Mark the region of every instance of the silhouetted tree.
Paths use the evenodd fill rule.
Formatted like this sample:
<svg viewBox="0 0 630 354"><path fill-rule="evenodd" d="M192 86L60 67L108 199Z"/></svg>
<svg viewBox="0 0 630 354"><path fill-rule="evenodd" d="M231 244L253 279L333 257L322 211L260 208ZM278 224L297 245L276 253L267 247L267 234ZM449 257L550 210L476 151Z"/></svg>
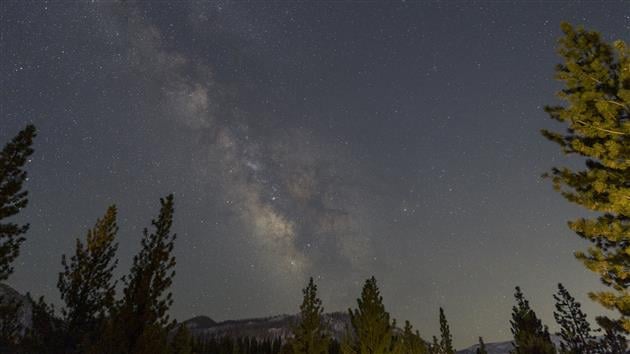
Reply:
<svg viewBox="0 0 630 354"><path fill-rule="evenodd" d="M11 222L7 222L6 219L16 215L28 205L28 192L23 189L23 184L27 179L27 172L23 169L33 151L32 146L33 139L36 135L36 128L32 125L28 125L0 150L0 281L6 280L13 271L12 263L19 254L20 245L26 239L22 236L29 228L28 224L21 225Z"/></svg>
<svg viewBox="0 0 630 354"><path fill-rule="evenodd" d="M353 332L349 333L341 348L344 354L383 354L395 352L393 330L396 324L390 320L390 315L385 310L375 278L371 277L364 284L361 296L357 301L359 307L354 310L349 310L351 324Z"/></svg>
<svg viewBox="0 0 630 354"><path fill-rule="evenodd" d="M612 46L602 41L600 33L576 29L564 22L561 27L565 35L560 39L559 53L565 61L556 67L557 77L566 87L557 95L566 102L565 106L545 107L551 118L567 124L567 130L564 134L543 130L543 135L550 140L559 144L565 154L576 154L586 158L586 168L582 170L566 168L554 168L550 173L554 186L568 200L600 214L592 218L582 218L569 222L569 227L581 237L593 243L587 253L577 251L576 256L587 268L597 273L604 284L610 287L612 291L594 292L589 296L609 309L617 310L620 314L622 323L626 331L630 331L630 294L627 289L630 282L630 174L630 69L630 51L622 41L617 41Z"/></svg>
<svg viewBox="0 0 630 354"><path fill-rule="evenodd" d="M628 348L623 326L622 327L621 321L610 319L602 316L595 319L604 332L604 335L598 340L596 352L600 354L625 354Z"/></svg>
<svg viewBox="0 0 630 354"><path fill-rule="evenodd" d="M440 343L440 342L436 336L433 336L432 338L432 342L429 348L429 352L432 354L440 354L442 353L442 349Z"/></svg>
<svg viewBox="0 0 630 354"><path fill-rule="evenodd" d="M85 245L80 239L76 240L75 254L68 261L65 255L61 258L64 271L59 274L58 287L66 308L62 311L68 344L68 351L84 352L86 346L97 338L102 330L103 322L114 302L115 290L115 282L112 281L113 271L117 263L115 256L117 248L115 240L118 229L116 222L116 206L110 206L102 219L98 219L94 227L87 232Z"/></svg>
<svg viewBox="0 0 630 354"><path fill-rule="evenodd" d="M293 353L310 354L324 354L328 353L330 342L330 337L322 320L323 309L321 300L317 296L317 287L311 276L307 286L303 291L303 301L300 307L300 317L299 322L293 330L293 337L289 343Z"/></svg>
<svg viewBox="0 0 630 354"><path fill-rule="evenodd" d="M479 337L479 346L476 350L476 354L488 354L487 350L485 346L485 344L482 337Z"/></svg>
<svg viewBox="0 0 630 354"><path fill-rule="evenodd" d="M153 233L144 228L141 251L134 257L132 267L129 275L123 277L124 288L122 300L115 306L113 317L109 324L105 335L108 339L108 345L112 347L112 352L125 353L164 353L167 349L167 333L174 327L174 323L170 321L167 312L173 302L172 295L169 291L174 276L175 258L172 254L176 235L171 233L174 209L173 196L169 196L160 199L161 207L158 218L152 221Z"/></svg>
<svg viewBox="0 0 630 354"><path fill-rule="evenodd" d="M450 332L450 328L447 321L443 308L440 307L439 312L440 331L441 335L440 344L440 353L447 354L454 354L454 350L452 344L452 336Z"/></svg>
<svg viewBox="0 0 630 354"><path fill-rule="evenodd" d="M180 324L177 328L170 343L169 347L169 354L193 354L193 340L188 329L185 324Z"/></svg>
<svg viewBox="0 0 630 354"><path fill-rule="evenodd" d="M551 341L547 326L542 325L541 321L537 317L535 313L530 307L529 303L525 298L520 288L516 287L515 297L517 304L513 307L511 325L511 331L514 337L513 348L512 353L519 354L529 354L533 353L542 354L548 354L556 353L555 347Z"/></svg>
<svg viewBox="0 0 630 354"><path fill-rule="evenodd" d="M573 354L586 354L594 351L595 339L591 334L591 330L590 325L586 319L586 315L582 312L580 303L574 299L562 284L558 284L558 293L553 295L556 302L555 306L554 317L560 327L560 331L558 334L562 339L560 348L562 353Z"/></svg>
<svg viewBox="0 0 630 354"><path fill-rule="evenodd" d="M24 190L23 185L27 178L27 172L23 169L33 152L32 146L33 140L36 135L36 128L32 125L28 125L9 142L5 145L0 153L0 281L6 280L13 272L12 262L19 256L20 246L25 239L23 235L27 232L29 224L20 225L7 220L16 215L28 205L28 191ZM18 300L9 298L4 296L0 296L0 347L9 348L16 346L18 337L22 334L23 329L19 321L18 316L22 303Z"/></svg>

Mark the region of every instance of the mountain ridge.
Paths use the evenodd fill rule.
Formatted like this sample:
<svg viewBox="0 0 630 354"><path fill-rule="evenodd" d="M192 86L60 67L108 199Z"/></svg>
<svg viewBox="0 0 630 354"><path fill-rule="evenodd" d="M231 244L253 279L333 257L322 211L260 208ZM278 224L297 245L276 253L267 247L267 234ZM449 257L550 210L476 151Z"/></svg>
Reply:
<svg viewBox="0 0 630 354"><path fill-rule="evenodd" d="M182 322L182 324L187 326L193 336L200 337L250 337L258 339L274 339L279 337L284 339L291 337L291 325L298 322L299 314L290 315L283 314L273 316L253 318L248 318L216 322L207 316L197 316ZM342 339L345 334L346 329L350 324L349 314L342 312L323 313L324 320L330 327L334 338L338 340ZM486 348L489 354L508 354L513 347L512 341L496 342L486 343ZM457 351L456 354L475 354L479 345L475 344ZM204 320L208 325L204 326L199 323ZM557 337L553 341L558 342Z"/></svg>

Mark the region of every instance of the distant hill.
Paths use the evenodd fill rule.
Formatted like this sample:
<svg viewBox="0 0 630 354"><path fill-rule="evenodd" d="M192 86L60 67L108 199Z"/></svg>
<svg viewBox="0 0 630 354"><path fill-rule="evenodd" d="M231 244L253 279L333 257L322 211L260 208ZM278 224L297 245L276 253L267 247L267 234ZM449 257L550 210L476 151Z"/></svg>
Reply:
<svg viewBox="0 0 630 354"><path fill-rule="evenodd" d="M486 343L486 348L489 354L508 354L513 348L512 341L505 341L503 342ZM457 354L476 354L476 349L480 346L477 344L462 350L457 351ZM558 349L559 348L561 339L560 337L555 335L551 335L551 339Z"/></svg>
<svg viewBox="0 0 630 354"><path fill-rule="evenodd" d="M291 329L298 319L298 315L279 315L277 316L237 320L230 320L217 323L207 316L198 316L190 319L183 322L194 336L201 337L250 337L260 339L286 338L291 336ZM324 314L324 319L329 325L336 339L341 339L349 322L349 316L345 313L336 312L334 313Z"/></svg>
<svg viewBox="0 0 630 354"><path fill-rule="evenodd" d="M506 341L505 342L485 343L488 354L509 354L513 348L512 341ZM478 344L461 350L457 351L457 354L476 354L476 350L477 350L479 346Z"/></svg>
<svg viewBox="0 0 630 354"><path fill-rule="evenodd" d="M298 315L279 315L270 317L235 320L230 320L221 322L217 322L206 316L198 316L190 319L183 322L195 337L250 337L260 339L273 339L279 337L283 339L291 337L291 326L298 321ZM347 327L350 323L349 315L346 313L336 312L332 313L324 314L324 318L332 330L334 337L339 341L344 335ZM511 340L502 342L486 343L486 348L489 354L509 354L513 348ZM457 354L475 354L479 344L476 344L464 349L457 351ZM552 335L552 340L559 346L559 338Z"/></svg>

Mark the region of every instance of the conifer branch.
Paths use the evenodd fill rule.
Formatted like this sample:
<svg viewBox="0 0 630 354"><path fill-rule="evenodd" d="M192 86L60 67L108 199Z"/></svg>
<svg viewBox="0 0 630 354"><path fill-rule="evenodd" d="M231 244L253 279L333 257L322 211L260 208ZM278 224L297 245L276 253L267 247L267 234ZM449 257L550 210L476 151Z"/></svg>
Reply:
<svg viewBox="0 0 630 354"><path fill-rule="evenodd" d="M612 130L604 128L597 127L593 125L587 123L581 120L576 120L576 122L581 124L584 126L592 128L597 130L606 132L611 134L620 135L629 135L629 134L622 132Z"/></svg>

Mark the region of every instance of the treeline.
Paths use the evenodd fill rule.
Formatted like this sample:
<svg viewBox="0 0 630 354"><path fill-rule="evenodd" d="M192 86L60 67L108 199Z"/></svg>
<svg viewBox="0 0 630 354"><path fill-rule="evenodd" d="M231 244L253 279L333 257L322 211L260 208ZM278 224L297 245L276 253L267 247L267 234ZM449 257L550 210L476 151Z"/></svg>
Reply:
<svg viewBox="0 0 630 354"><path fill-rule="evenodd" d="M339 354L454 354L453 338L444 310L439 308L439 319L440 335L426 341L406 320L403 328L399 328L386 310L376 281L374 276L365 282L356 308L348 310L350 323L343 338L339 341L334 338L330 326L323 316L323 305L317 294L317 287L312 278L303 292L303 300L298 321L292 327L293 337L269 339L190 336L184 326L179 328L179 341L186 344L191 353L210 354L229 354L233 353L250 354ZM515 291L515 304L512 310L511 329L513 336L513 354L619 354L627 352L627 345L623 329L619 324L602 317L597 319L602 329L593 331L580 305L560 283L557 293L553 295L555 306L554 317L560 329L556 334L560 337L560 348L554 346L547 326L543 325L518 286ZM480 354L488 353L481 337L476 352Z"/></svg>

